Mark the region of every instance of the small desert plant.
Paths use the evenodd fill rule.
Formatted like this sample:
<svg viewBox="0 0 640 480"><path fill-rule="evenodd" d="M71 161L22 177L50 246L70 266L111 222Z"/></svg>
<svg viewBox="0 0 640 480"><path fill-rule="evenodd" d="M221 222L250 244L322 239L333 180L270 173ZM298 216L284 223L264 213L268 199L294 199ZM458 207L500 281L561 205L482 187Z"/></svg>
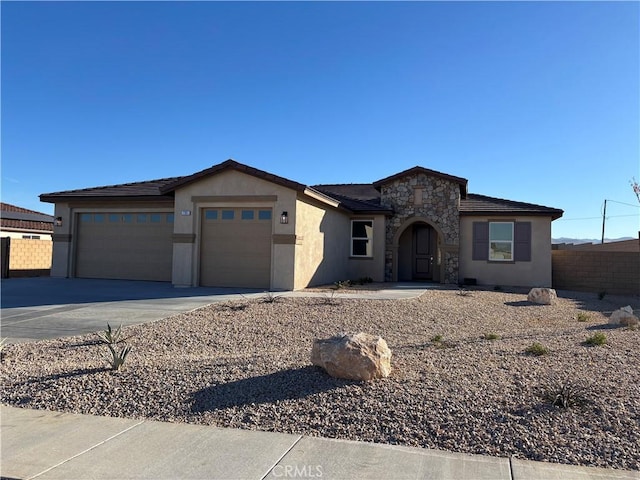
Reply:
<svg viewBox="0 0 640 480"><path fill-rule="evenodd" d="M607 293L606 291L600 291L598 294L598 298L599 300L603 300Z"/></svg>
<svg viewBox="0 0 640 480"><path fill-rule="evenodd" d="M541 344L537 342L535 342L525 349L525 353L532 355L539 356L545 355L549 353L549 350Z"/></svg>
<svg viewBox="0 0 640 480"><path fill-rule="evenodd" d="M107 328L104 332L99 332L98 335L103 343L105 343L109 349L111 356L109 360L112 370L118 371L122 366L131 350L131 346L125 345L118 349L118 343L124 342L124 339L120 339L122 332L122 324L114 332L111 326L107 323Z"/></svg>
<svg viewBox="0 0 640 480"><path fill-rule="evenodd" d="M8 338L0 338L0 360L1 362L4 358L4 347L6 346Z"/></svg>
<svg viewBox="0 0 640 480"><path fill-rule="evenodd" d="M482 337L486 340L497 340L501 338L500 335L499 335L495 333L485 333Z"/></svg>
<svg viewBox="0 0 640 480"><path fill-rule="evenodd" d="M469 296L473 294L470 291L463 287L461 287L460 289L459 287L458 294L460 296Z"/></svg>
<svg viewBox="0 0 640 480"><path fill-rule="evenodd" d="M565 409L575 406L579 406L583 405L589 401L586 388L568 380L563 381L555 381L546 387L543 394L544 399L553 406Z"/></svg>
<svg viewBox="0 0 640 480"><path fill-rule="evenodd" d="M429 340L433 343L439 343L443 341L443 336L439 334L434 336Z"/></svg>
<svg viewBox="0 0 640 480"><path fill-rule="evenodd" d="M577 316L577 321L580 322L587 322L589 319L590 318L588 314L584 312L579 312Z"/></svg>
<svg viewBox="0 0 640 480"><path fill-rule="evenodd" d="M107 329L102 332L99 332L98 335L103 343L110 345L114 345L123 341L120 338L122 331L122 324L113 332L112 328L108 322Z"/></svg>
<svg viewBox="0 0 640 480"><path fill-rule="evenodd" d="M349 280L345 280L343 281L338 281L334 282L334 288L337 290L348 287L352 284L351 283Z"/></svg>
<svg viewBox="0 0 640 480"><path fill-rule="evenodd" d="M110 363L112 370L118 371L122 366L131 350L131 346L127 345L123 346L120 350L117 350L115 344L107 344L108 347L113 357L110 359Z"/></svg>
<svg viewBox="0 0 640 480"><path fill-rule="evenodd" d="M275 303L278 299L281 296L270 291L266 291L268 292L264 292L264 296L262 298L262 302L265 303Z"/></svg>
<svg viewBox="0 0 640 480"><path fill-rule="evenodd" d="M603 345L607 343L607 338L605 334L601 332L598 332L589 337L585 340L584 344L590 346L599 346Z"/></svg>
<svg viewBox="0 0 640 480"><path fill-rule="evenodd" d="M338 303L336 297L335 299L336 289L331 289L325 296L325 304L328 305L335 305Z"/></svg>

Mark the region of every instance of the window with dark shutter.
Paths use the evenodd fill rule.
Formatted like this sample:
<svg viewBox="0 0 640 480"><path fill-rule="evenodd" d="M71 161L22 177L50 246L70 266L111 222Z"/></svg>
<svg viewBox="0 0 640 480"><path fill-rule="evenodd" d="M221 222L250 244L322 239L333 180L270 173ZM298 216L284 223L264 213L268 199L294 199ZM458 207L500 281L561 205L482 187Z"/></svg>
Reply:
<svg viewBox="0 0 640 480"><path fill-rule="evenodd" d="M488 260L489 244L489 222L473 222L473 237L472 260L477 261L484 261Z"/></svg>
<svg viewBox="0 0 640 480"><path fill-rule="evenodd" d="M531 245L532 227L531 222L515 222L514 229L514 259L516 262L521 261L531 261Z"/></svg>

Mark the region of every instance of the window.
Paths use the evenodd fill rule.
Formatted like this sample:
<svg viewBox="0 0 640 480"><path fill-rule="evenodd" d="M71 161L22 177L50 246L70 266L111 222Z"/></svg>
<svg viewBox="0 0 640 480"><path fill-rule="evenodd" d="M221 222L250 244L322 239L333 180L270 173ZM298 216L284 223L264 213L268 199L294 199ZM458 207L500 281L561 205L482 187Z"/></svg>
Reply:
<svg viewBox="0 0 640 480"><path fill-rule="evenodd" d="M174 223L174 214L172 213L170 213L166 215L166 219L167 223L171 224Z"/></svg>
<svg viewBox="0 0 640 480"><path fill-rule="evenodd" d="M225 220L233 220L234 218L234 211L232 210L222 210L222 219Z"/></svg>
<svg viewBox="0 0 640 480"><path fill-rule="evenodd" d="M80 215L80 222L84 223L88 223L92 221L93 218L91 214L87 213L84 213Z"/></svg>
<svg viewBox="0 0 640 480"><path fill-rule="evenodd" d="M146 223L147 221L147 215L145 214L138 214L137 217L137 223Z"/></svg>
<svg viewBox="0 0 640 480"><path fill-rule="evenodd" d="M109 214L108 218L110 223L119 223L120 221L120 215L118 214Z"/></svg>
<svg viewBox="0 0 640 480"><path fill-rule="evenodd" d="M94 222L97 223L103 223L105 218L104 214L94 214Z"/></svg>
<svg viewBox="0 0 640 480"><path fill-rule="evenodd" d="M124 214L123 213L122 218L123 223L132 223L133 217L133 215L131 214Z"/></svg>
<svg viewBox="0 0 640 480"><path fill-rule="evenodd" d="M258 219L261 220L271 220L271 210L259 210L258 215Z"/></svg>
<svg viewBox="0 0 640 480"><path fill-rule="evenodd" d="M38 235L22 235L22 238L25 239L30 239L39 240L40 238L40 236Z"/></svg>
<svg viewBox="0 0 640 480"><path fill-rule="evenodd" d="M205 219L208 220L217 220L218 216L218 211L216 210L206 210L205 213Z"/></svg>
<svg viewBox="0 0 640 480"><path fill-rule="evenodd" d="M351 233L351 256L362 257L373 257L372 247L373 220L352 220Z"/></svg>
<svg viewBox="0 0 640 480"><path fill-rule="evenodd" d="M489 261L513 261L514 258L513 253L513 222L489 222Z"/></svg>
<svg viewBox="0 0 640 480"><path fill-rule="evenodd" d="M162 219L162 218L161 214L152 214L151 213L150 218L151 223L161 223Z"/></svg>
<svg viewBox="0 0 640 480"><path fill-rule="evenodd" d="M242 210L241 215L242 220L253 220L254 218L254 211L252 210Z"/></svg>

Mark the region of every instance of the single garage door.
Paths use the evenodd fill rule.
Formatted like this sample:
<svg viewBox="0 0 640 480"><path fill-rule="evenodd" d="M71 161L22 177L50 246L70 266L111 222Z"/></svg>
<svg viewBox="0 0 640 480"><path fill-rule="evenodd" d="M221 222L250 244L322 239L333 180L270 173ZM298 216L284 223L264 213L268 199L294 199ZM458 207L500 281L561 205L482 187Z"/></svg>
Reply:
<svg viewBox="0 0 640 480"><path fill-rule="evenodd" d="M261 288L270 289L272 220L272 210L263 208L242 207L244 208L219 208L203 209L201 223L201 242L200 285L207 286Z"/></svg>
<svg viewBox="0 0 640 480"><path fill-rule="evenodd" d="M169 212L137 212L135 213L78 213L77 245L76 250L76 276L82 278L125 279L134 280L171 281L173 246L172 238L174 215Z"/></svg>

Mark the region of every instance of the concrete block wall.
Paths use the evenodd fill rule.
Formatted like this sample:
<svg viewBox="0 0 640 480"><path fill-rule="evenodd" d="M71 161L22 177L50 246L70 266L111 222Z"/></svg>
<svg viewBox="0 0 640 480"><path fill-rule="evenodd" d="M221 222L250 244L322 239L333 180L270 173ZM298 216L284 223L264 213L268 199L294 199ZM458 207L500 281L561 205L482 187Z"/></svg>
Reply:
<svg viewBox="0 0 640 480"><path fill-rule="evenodd" d="M604 292L621 295L640 295L640 254L635 252L585 251L581 250L552 250L552 280L554 288L579 291L598 292Z"/></svg>
<svg viewBox="0 0 640 480"><path fill-rule="evenodd" d="M53 242L49 240L17 239L13 237L10 242L9 268L10 272L10 276L16 276L34 274L42 275L47 273L51 269L52 260Z"/></svg>

